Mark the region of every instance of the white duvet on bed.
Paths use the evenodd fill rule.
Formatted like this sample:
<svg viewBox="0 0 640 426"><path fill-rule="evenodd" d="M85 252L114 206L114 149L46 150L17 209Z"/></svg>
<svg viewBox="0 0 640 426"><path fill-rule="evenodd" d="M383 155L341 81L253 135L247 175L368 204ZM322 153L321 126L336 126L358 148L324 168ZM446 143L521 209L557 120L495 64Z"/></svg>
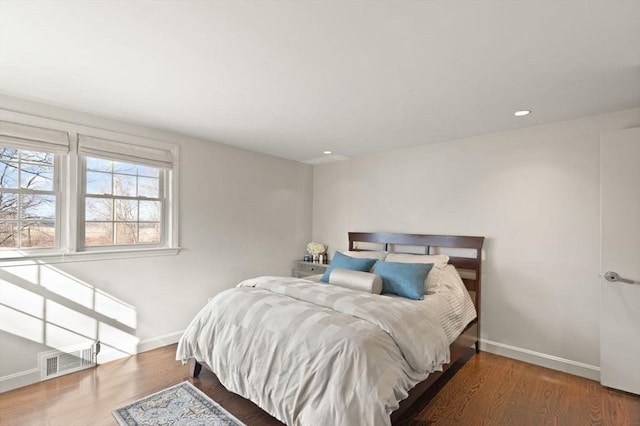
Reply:
<svg viewBox="0 0 640 426"><path fill-rule="evenodd" d="M385 295L376 295L296 278L280 277L260 277L242 282L237 287L220 293L205 306L188 327L178 344L177 359L184 361L194 358L209 365L227 389L253 401L270 414L289 425L390 425L390 414L413 386L449 361L449 345L476 314L466 291L446 288L420 301Z"/></svg>

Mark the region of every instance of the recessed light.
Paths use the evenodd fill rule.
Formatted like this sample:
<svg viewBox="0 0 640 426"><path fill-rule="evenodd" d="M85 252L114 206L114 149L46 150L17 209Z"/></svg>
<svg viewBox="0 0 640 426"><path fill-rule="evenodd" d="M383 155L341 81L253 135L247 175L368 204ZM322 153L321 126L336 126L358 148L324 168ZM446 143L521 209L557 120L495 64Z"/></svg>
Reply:
<svg viewBox="0 0 640 426"><path fill-rule="evenodd" d="M528 115L532 112L529 110L519 110L514 113L514 116L519 117Z"/></svg>
<svg viewBox="0 0 640 426"><path fill-rule="evenodd" d="M328 150L326 150L323 152L325 155L329 155L332 154L332 151Z"/></svg>

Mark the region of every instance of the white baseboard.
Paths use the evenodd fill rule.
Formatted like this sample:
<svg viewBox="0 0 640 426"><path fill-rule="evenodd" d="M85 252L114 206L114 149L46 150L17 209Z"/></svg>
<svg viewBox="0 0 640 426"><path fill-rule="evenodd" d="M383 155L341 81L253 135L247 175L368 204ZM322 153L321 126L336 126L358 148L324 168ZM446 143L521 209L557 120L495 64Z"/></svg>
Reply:
<svg viewBox="0 0 640 426"><path fill-rule="evenodd" d="M480 345L481 350L522 361L598 381L600 380L600 371L599 367L562 358L513 346L487 340L481 338ZM37 368L0 377L0 393L39 382L40 378L40 370ZM135 354L144 352L177 343L184 331L178 331L154 337L140 341L135 347L129 348L128 352ZM128 356L122 352L114 350L105 350L99 356L99 364L101 364Z"/></svg>
<svg viewBox="0 0 640 426"><path fill-rule="evenodd" d="M158 336L139 342L137 346L137 353L140 353L155 349L177 343L182 335L184 334L184 330L173 332Z"/></svg>
<svg viewBox="0 0 640 426"><path fill-rule="evenodd" d="M126 357L162 347L168 345L177 343L185 330L173 332L143 340L129 347L118 348L119 350L107 348L98 355L98 364L102 364Z"/></svg>
<svg viewBox="0 0 640 426"><path fill-rule="evenodd" d="M106 349L99 354L99 364L103 364L121 358L155 349L172 344L177 343L179 339L182 335L184 331L178 331L143 340L133 347L127 348L122 351ZM36 368L0 377L0 393L12 390L21 387L36 383L41 381L41 372L39 368Z"/></svg>
<svg viewBox="0 0 640 426"><path fill-rule="evenodd" d="M532 364L541 366L598 381L600 380L600 368L595 366L534 351L483 339L480 339L480 349L487 352L515 359Z"/></svg>
<svg viewBox="0 0 640 426"><path fill-rule="evenodd" d="M12 390L21 387L29 385L40 381L41 377L41 372L39 368L36 368L0 377L0 393Z"/></svg>

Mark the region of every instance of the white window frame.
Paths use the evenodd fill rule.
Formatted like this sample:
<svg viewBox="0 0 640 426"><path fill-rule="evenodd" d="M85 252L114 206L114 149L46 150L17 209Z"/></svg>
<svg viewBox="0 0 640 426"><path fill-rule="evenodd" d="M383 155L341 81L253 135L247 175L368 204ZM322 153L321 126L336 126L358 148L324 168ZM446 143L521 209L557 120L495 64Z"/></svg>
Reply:
<svg viewBox="0 0 640 426"><path fill-rule="evenodd" d="M31 264L35 261L41 261L45 263L58 263L171 255L177 255L180 251L178 221L179 196L178 192L179 160L179 145L158 140L69 122L56 120L0 109L0 124L13 122L19 134L22 127L39 130L34 134L40 139L49 142L48 146L68 148L67 154L59 149L55 155L57 163L56 223L56 248L29 248L14 250L0 249L0 261L3 266ZM163 241L159 244L145 244L90 247L84 248L84 238L80 241L80 233L84 234L84 203L82 194L83 188L83 156L93 156L79 151L79 141L83 135L94 138L101 138L130 148L132 153L146 155L147 152L162 151L172 159L168 167L164 167L163 182L164 199L162 209L163 223L161 231ZM0 145L15 146L9 142L13 140L24 142L11 126L0 127ZM34 143L41 149L36 149L33 144L28 145L31 150L50 152L37 142ZM120 161L138 164L135 157L128 159L118 156ZM68 146L64 146L60 134L68 138Z"/></svg>
<svg viewBox="0 0 640 426"><path fill-rule="evenodd" d="M66 231L64 228L62 217L64 212L63 205L62 183L61 181L64 169L62 164L66 164L66 155L62 155L51 152L44 148L33 148L19 147L14 144L3 142L0 138L0 146L4 146L13 148L23 151L31 150L32 151L53 154L53 173L52 190L37 190L21 188L21 179L22 167L18 166L17 183L17 188L12 188L4 190L1 192L15 194L20 197L25 194L46 195L54 195L56 199L54 214L54 224L55 232L54 245L51 247L23 247L20 245L14 248L1 248L5 253L9 253L15 252L20 253L31 252L41 254L46 254L59 252L62 244L63 236ZM21 216L22 205L18 202L17 211L17 217L15 221L19 224L24 222ZM20 243L21 238L20 226L18 226L17 238ZM22 164L21 155L17 161L18 165Z"/></svg>
<svg viewBox="0 0 640 426"><path fill-rule="evenodd" d="M157 248L166 247L167 233L170 228L167 223L167 217L169 217L167 210L167 180L170 170L159 168L159 198L136 197L118 196L114 194L109 195L91 194L86 194L87 158L99 158L89 156L81 155L79 161L80 184L78 194L78 204L77 243L78 251L99 251L147 248ZM98 246L86 246L85 241L85 233L86 221L85 217L86 207L86 198L102 198L111 200L124 199L142 201L159 201L161 205L160 234L160 241L156 243L117 244ZM114 217L111 222L115 225L113 231L115 239L115 230L116 221ZM128 162L134 164L135 159ZM110 175L118 174L112 171ZM138 220L138 227L141 222Z"/></svg>

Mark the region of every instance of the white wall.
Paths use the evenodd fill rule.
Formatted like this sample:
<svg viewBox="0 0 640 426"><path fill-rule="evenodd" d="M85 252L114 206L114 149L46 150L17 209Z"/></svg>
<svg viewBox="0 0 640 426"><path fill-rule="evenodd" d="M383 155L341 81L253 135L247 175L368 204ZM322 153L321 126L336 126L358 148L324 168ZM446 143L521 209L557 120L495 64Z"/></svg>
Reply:
<svg viewBox="0 0 640 426"><path fill-rule="evenodd" d="M180 254L169 256L14 267L0 267L0 279L3 283L0 303L6 303L12 292L19 292L21 301L29 300L24 309L48 303L46 321L35 319L13 309L9 314L25 319L16 325L0 324L0 391L37 380L37 353L52 347L69 332L95 333L106 345L103 350L109 352L109 341L120 350L120 356L133 350L145 350L175 342L208 298L246 278L261 275L289 275L294 260L300 258L311 235L312 170L311 166L158 130L5 96L0 97L0 108L180 144ZM84 303L80 295L89 292L120 300L112 303L128 318L133 315L135 323L111 320L113 309L100 312ZM52 317L58 308L67 314Z"/></svg>
<svg viewBox="0 0 640 426"><path fill-rule="evenodd" d="M314 167L313 202L313 240L327 243L334 249L347 248L347 231L379 231L411 233L473 235L485 236L482 309L483 319L481 332L485 349L593 378L598 376L599 352L599 135L604 131L639 126L640 108L622 112L399 151Z"/></svg>

